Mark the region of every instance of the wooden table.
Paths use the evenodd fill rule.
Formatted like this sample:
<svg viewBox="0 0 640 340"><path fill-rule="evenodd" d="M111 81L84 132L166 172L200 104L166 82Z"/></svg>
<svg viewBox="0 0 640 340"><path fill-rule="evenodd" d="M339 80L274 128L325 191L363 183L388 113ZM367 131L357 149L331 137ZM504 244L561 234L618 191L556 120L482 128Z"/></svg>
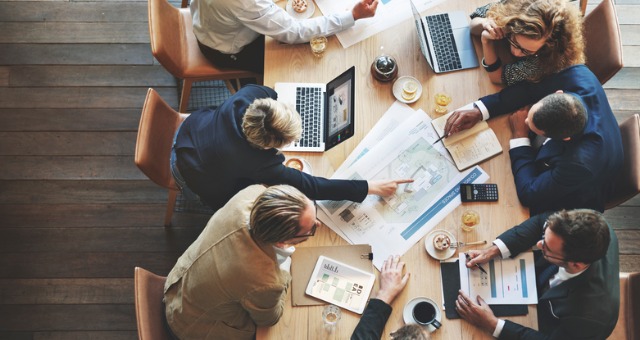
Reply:
<svg viewBox="0 0 640 340"><path fill-rule="evenodd" d="M452 95L450 110L473 101L481 96L497 92L499 88L492 84L482 68L435 75L421 53L413 19L407 21L367 39L347 49L343 49L336 37L330 37L327 51L322 58L314 58L308 44L292 45L281 44L270 38L266 39L264 84L273 87L275 82L328 82L352 65L356 65L356 134L351 139L323 154L311 153L286 154L303 157L311 163L315 175L329 176L333 173L395 100L391 90L393 84L376 81L370 74L370 66L376 56L384 53L393 56L399 64L399 76L410 75L421 81L423 88L422 98L410 105L413 109L421 108L433 117L434 102L433 95L440 90ZM510 133L507 116L490 120L490 125L498 136L504 150L502 154L480 165L490 176L489 182L499 184L500 201L496 203L473 203L458 207L436 227L454 233L459 241L492 240L505 230L528 218L528 210L519 203L515 190L508 152ZM257 339L348 339L359 320L360 315L343 310L342 317L333 333L326 333L322 326L321 314L322 306L302 307L291 307L289 296L286 309L280 321L274 327L258 329ZM420 296L430 297L441 305L442 298L439 262L427 255L422 239L402 257L411 276L406 288L393 303L393 311L386 325L383 338L388 338L390 333L403 325L402 312L404 305L413 298ZM462 320L448 320L443 315L442 328L432 334L432 339L492 339L491 335ZM326 227L319 228L315 236L299 246L343 245L348 243ZM469 13L486 1L449 0L428 12L433 13L456 9ZM462 210L470 207L479 212L481 217L480 225L472 232L466 233L459 229ZM529 315L508 319L537 329L537 314L534 306L529 306ZM475 40L477 55L482 55L479 40Z"/></svg>

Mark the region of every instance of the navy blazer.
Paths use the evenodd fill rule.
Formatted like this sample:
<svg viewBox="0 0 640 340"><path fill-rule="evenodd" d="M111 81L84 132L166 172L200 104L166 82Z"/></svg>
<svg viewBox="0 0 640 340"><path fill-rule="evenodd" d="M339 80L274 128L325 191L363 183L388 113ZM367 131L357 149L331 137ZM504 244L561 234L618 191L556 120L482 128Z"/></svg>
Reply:
<svg viewBox="0 0 640 340"><path fill-rule="evenodd" d="M593 263L581 274L545 291L539 299L537 307L539 332L507 320L499 339L604 339L612 333L617 322L620 302L618 240L613 230L609 227L611 240L605 257ZM544 213L530 218L519 225L501 234L498 238L504 242L513 258L523 251L527 251L540 240L543 232L543 227L549 213ZM536 267L536 274L545 269Z"/></svg>
<svg viewBox="0 0 640 340"><path fill-rule="evenodd" d="M207 108L192 113L183 123L177 135L175 144L178 168L188 187L199 196L203 202L215 209L222 207L232 196L249 185L256 184L274 185L279 184L286 184L296 187L311 199L324 200L347 200L361 202L366 197L368 190L368 182L361 180L330 180L325 178L312 176L283 165L285 158L277 149L259 149L252 146L246 139L242 129L242 119L247 108L255 99L262 98L278 99L276 92L269 87L249 85L242 88L215 110Z"/></svg>
<svg viewBox="0 0 640 340"><path fill-rule="evenodd" d="M545 211L555 211L563 209L588 208L602 212L611 187L611 183L620 171L623 163L623 151L620 131L603 89L598 80L585 65L575 65L550 76L538 83L523 82L507 88L496 94L480 98L492 117L512 112L524 106L535 103L547 95L559 90L576 95L584 104L588 113L587 125L582 133L572 137L570 141L550 140L537 151L532 147L518 147L510 150L511 164L518 196L522 204L529 207L532 216Z"/></svg>

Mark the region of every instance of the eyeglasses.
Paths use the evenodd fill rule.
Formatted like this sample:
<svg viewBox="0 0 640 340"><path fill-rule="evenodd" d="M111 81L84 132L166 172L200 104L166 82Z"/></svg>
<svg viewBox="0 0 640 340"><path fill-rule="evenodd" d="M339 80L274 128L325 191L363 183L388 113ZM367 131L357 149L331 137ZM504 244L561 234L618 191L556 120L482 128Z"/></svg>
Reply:
<svg viewBox="0 0 640 340"><path fill-rule="evenodd" d="M543 232L541 240L542 247L541 248L542 253L544 257L550 259L554 259L560 261L566 262L566 259L548 254L549 250L546 245L545 242L544 238L545 234L548 224L546 221L543 227Z"/></svg>
<svg viewBox="0 0 640 340"><path fill-rule="evenodd" d="M298 235L291 237L292 238L290 239L311 237L315 235L316 230L319 223L320 222L316 220L316 221L311 229L311 230L309 233L301 235Z"/></svg>
<svg viewBox="0 0 640 340"><path fill-rule="evenodd" d="M513 47L517 49L523 54L527 56L537 55L537 51L531 51L527 50L520 46L520 45L514 38L514 33L510 33L506 35L506 37L508 41Z"/></svg>

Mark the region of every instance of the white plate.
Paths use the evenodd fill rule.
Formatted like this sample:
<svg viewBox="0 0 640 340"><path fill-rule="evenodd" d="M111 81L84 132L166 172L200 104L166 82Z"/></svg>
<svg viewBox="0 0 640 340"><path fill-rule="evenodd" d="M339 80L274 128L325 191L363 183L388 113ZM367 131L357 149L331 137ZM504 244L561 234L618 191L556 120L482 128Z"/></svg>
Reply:
<svg viewBox="0 0 640 340"><path fill-rule="evenodd" d="M417 297L408 302L405 306L403 310L403 319L406 324L412 323L416 323L413 317L412 311L415 305L420 302L430 302L437 306L439 305L432 300L428 298L424 297ZM441 323L442 321L442 316L439 306L436 309L436 320ZM431 325L426 326L429 332L433 332L438 329Z"/></svg>
<svg viewBox="0 0 640 340"><path fill-rule="evenodd" d="M396 99L401 102L409 104L414 102L418 100L422 93L422 86L420 82L416 78L409 76L404 76L399 78L394 82L392 91ZM415 95L413 99L409 100L404 99L402 96L404 83L411 80L418 84L418 88Z"/></svg>
<svg viewBox="0 0 640 340"><path fill-rule="evenodd" d="M434 235L442 233L445 234L449 237L452 244L456 243L457 241L453 235L449 232L445 230L437 229L439 230L434 230L428 234L425 238L425 247L427 252L434 258L438 260L445 260L451 257L455 254L456 249L451 247L445 250L436 250L433 244L433 238L436 236Z"/></svg>
<svg viewBox="0 0 640 340"><path fill-rule="evenodd" d="M307 0L308 5L307 10L301 13L296 12L292 7L292 0L288 0L287 4L286 4L285 8L288 14L290 14L293 18L298 19L306 19L311 17L314 13L315 9L315 5L313 1L314 0Z"/></svg>

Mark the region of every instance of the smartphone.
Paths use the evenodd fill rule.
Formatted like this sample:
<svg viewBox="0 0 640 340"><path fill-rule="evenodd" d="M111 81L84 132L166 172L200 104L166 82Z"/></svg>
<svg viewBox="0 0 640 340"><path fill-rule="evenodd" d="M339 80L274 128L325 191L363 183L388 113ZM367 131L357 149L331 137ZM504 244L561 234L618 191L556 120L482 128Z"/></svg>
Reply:
<svg viewBox="0 0 640 340"><path fill-rule="evenodd" d="M497 184L460 184L460 193L462 202L489 202L498 201L498 193Z"/></svg>

